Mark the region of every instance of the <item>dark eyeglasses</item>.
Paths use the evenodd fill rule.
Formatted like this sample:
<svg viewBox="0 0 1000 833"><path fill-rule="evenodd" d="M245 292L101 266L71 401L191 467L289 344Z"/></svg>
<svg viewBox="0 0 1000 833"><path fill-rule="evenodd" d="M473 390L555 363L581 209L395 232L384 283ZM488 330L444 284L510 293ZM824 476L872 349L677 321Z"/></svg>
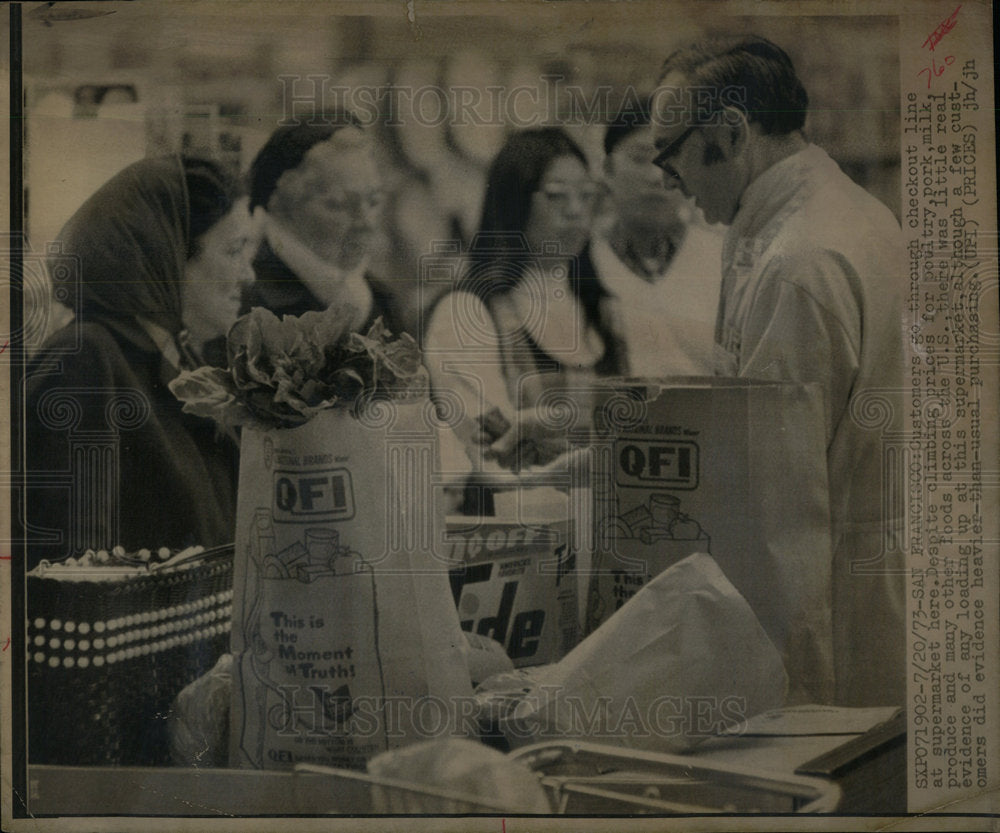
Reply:
<svg viewBox="0 0 1000 833"><path fill-rule="evenodd" d="M359 216L365 211L381 209L385 199L384 192L378 189L363 192L348 191L344 192L335 192L325 196L322 203L329 211Z"/></svg>
<svg viewBox="0 0 1000 833"><path fill-rule="evenodd" d="M661 150L657 154L652 160L653 164L660 168L673 177L677 177L677 173L669 163L669 160L676 156L680 151L683 144L693 131L701 125L693 125L684 130L680 135Z"/></svg>
<svg viewBox="0 0 1000 833"><path fill-rule="evenodd" d="M587 207L592 206L600 196L600 188L593 183L571 184L554 183L543 186L538 193L542 194L548 202L563 208L569 205L570 199L574 196Z"/></svg>

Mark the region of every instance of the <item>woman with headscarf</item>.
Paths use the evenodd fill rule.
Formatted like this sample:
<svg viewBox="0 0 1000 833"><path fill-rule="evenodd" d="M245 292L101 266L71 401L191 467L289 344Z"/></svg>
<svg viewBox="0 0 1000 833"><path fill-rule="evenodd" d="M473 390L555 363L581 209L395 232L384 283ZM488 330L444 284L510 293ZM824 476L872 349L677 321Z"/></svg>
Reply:
<svg viewBox="0 0 1000 833"><path fill-rule="evenodd" d="M522 131L511 136L490 166L480 227L456 291L447 294L434 306L425 337L426 359L441 410L462 415L454 429L475 469L489 469L491 459L507 470L550 462L565 446L565 430L546 423L546 407L563 407L598 377L625 373L626 363L623 342L615 325L613 301L596 279L588 246L598 194L582 150L558 127Z"/></svg>
<svg viewBox="0 0 1000 833"><path fill-rule="evenodd" d="M226 331L237 317L243 286L253 279L250 214L236 183L212 162L174 156L137 161L112 178L83 204L60 233L61 257L76 265L80 304L73 321L49 337L27 372L26 439L28 469L26 507L29 569L43 559L56 560L118 545L128 550L220 545L233 540L238 453L231 439L221 436L211 422L184 413L167 385L182 368L196 367L211 359L202 351Z"/></svg>

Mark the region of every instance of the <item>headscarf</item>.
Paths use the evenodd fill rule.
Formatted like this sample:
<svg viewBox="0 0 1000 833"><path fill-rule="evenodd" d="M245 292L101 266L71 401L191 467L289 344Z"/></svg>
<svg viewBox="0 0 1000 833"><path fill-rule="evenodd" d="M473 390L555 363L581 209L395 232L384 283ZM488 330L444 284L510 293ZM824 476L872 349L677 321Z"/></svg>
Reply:
<svg viewBox="0 0 1000 833"><path fill-rule="evenodd" d="M106 183L79 208L60 232L61 255L76 258L80 269L82 307L78 312L82 319L119 321L141 317L161 326L174 336L182 329L181 287L187 258L189 205L183 166L178 155L141 160L127 167Z"/></svg>

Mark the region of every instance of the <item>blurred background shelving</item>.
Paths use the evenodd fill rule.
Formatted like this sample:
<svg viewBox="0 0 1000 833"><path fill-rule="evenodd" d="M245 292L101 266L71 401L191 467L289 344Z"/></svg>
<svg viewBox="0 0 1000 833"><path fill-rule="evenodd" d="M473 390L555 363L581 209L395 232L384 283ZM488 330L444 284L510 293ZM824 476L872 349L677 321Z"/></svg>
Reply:
<svg viewBox="0 0 1000 833"><path fill-rule="evenodd" d="M113 173L144 155L175 151L214 156L234 170L244 171L271 131L285 117L291 89L301 109L338 103L337 88L372 90L367 115L371 117L389 200L374 267L415 318L422 301L418 286L419 260L437 239L468 239L476 228L487 164L513 125L508 118L485 124L454 124L434 116L444 94L454 103L458 87L475 89L527 87L538 91L538 105L523 95L517 114L540 122L565 123L599 170L604 122L614 114L628 90L650 91L663 58L678 46L715 31L752 31L769 37L788 50L811 96L807 131L853 178L899 214L899 89L895 17L736 17L717 5L705 16L694 16L671 4L628 2L537 4L490 4L417 2L412 22L404 4L149 0L142 2L57 3L69 19L46 18L45 4L25 4L23 44L27 145L25 152L29 242L41 253L80 203ZM432 90L421 98L425 120L420 124L405 107L387 124L387 86ZM54 312L34 336L38 339L60 319ZM80 8L94 16L68 14Z"/></svg>

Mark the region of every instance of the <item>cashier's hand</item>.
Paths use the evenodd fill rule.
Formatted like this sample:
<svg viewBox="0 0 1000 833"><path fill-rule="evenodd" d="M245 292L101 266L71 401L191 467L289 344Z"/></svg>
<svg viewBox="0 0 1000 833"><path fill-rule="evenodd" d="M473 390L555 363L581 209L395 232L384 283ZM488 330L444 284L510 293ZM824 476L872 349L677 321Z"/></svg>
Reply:
<svg viewBox="0 0 1000 833"><path fill-rule="evenodd" d="M506 431L491 443L484 453L485 459L494 459L504 468L517 472L529 466L542 466L549 463L567 450L565 430L553 428L550 422L543 420L535 408L526 408L517 412L515 422L508 426Z"/></svg>

